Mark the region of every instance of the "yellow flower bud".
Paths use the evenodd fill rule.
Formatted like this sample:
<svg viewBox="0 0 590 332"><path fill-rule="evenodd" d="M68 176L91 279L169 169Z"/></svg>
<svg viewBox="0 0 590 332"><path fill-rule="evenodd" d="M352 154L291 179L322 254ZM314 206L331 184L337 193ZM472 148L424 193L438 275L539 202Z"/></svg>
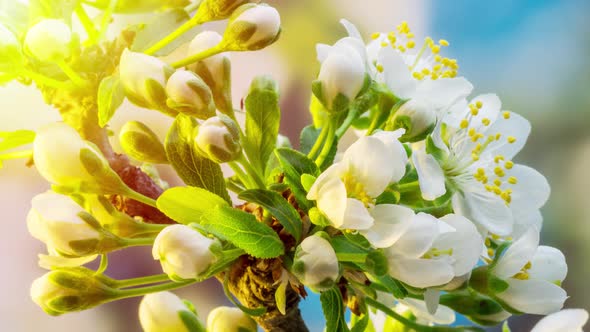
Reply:
<svg viewBox="0 0 590 332"><path fill-rule="evenodd" d="M164 146L160 141L156 134L148 127L143 123L136 121L128 121L121 129L119 136L121 146L127 155L139 161L157 164L163 164L168 163Z"/></svg>

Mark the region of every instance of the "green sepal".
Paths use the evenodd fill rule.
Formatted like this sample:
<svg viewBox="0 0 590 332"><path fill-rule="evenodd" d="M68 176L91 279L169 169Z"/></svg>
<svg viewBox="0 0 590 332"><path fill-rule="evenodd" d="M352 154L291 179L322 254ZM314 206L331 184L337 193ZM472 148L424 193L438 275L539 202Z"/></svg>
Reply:
<svg viewBox="0 0 590 332"><path fill-rule="evenodd" d="M508 289L509 285L506 281L496 277L494 275L490 275L488 279L488 287L489 291L493 294L504 292L507 288Z"/></svg>
<svg viewBox="0 0 590 332"><path fill-rule="evenodd" d="M312 224L322 227L326 227L331 225L331 223L327 217L316 207L312 207L308 212L308 215Z"/></svg>
<svg viewBox="0 0 590 332"><path fill-rule="evenodd" d="M325 100L323 94L322 82L319 80L314 80L311 85L311 90L313 94L322 105L326 105L326 101Z"/></svg>
<svg viewBox="0 0 590 332"><path fill-rule="evenodd" d="M371 282L371 287L376 290L386 292L391 294L397 299L402 299L408 296L408 292L402 283L395 279L389 275L377 276L369 273L365 273Z"/></svg>
<svg viewBox="0 0 590 332"><path fill-rule="evenodd" d="M437 160L440 161L444 159L445 157L445 152L441 149L436 146L433 140L431 135L428 135L426 139L426 152L431 155Z"/></svg>
<svg viewBox="0 0 590 332"><path fill-rule="evenodd" d="M172 219L180 223L187 225L193 223L199 223L203 215L219 206L229 206L226 200L202 188L194 187L177 187L171 188L163 192L157 199L157 208Z"/></svg>
<svg viewBox="0 0 590 332"><path fill-rule="evenodd" d="M167 94L164 87L157 81L150 78L145 81L145 88L147 95L143 98L147 98L149 104L149 108L157 110L167 115L174 117L178 114L178 112L169 108L166 103L167 98Z"/></svg>
<svg viewBox="0 0 590 332"><path fill-rule="evenodd" d="M309 191L315 182L317 178L315 176L308 174L302 174L301 177L301 183L305 191L306 190L308 193Z"/></svg>
<svg viewBox="0 0 590 332"><path fill-rule="evenodd" d="M277 288L275 292L275 300L276 306L279 311L282 315L286 315L286 292L289 282L281 282Z"/></svg>
<svg viewBox="0 0 590 332"><path fill-rule="evenodd" d="M186 328L188 332L205 332L206 330L201 323L195 313L187 310L182 310L178 312L179 317L183 323L183 324Z"/></svg>
<svg viewBox="0 0 590 332"><path fill-rule="evenodd" d="M98 119L100 127L104 127L109 121L123 102L125 97L125 92L118 75L112 75L102 79L98 88L97 102L98 108Z"/></svg>
<svg viewBox="0 0 590 332"><path fill-rule="evenodd" d="M370 271L375 275L380 277L386 275L389 270L389 266L387 258L384 254L382 250L374 250L369 252L366 258L365 265L368 271Z"/></svg>

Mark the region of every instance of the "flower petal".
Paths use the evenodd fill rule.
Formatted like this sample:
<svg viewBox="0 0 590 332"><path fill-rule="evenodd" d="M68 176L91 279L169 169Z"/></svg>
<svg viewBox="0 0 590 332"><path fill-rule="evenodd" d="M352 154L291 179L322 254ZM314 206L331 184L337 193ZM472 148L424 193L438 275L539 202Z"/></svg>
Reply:
<svg viewBox="0 0 590 332"><path fill-rule="evenodd" d="M375 197L381 194L389 184L392 176L392 172L388 167L396 162L393 158L387 147L380 139L370 136L362 136L345 151L342 162L347 168L347 173L363 186L365 193L371 197Z"/></svg>
<svg viewBox="0 0 590 332"><path fill-rule="evenodd" d="M332 223L333 226L337 228L341 226L344 222L344 215L346 210L347 198L346 189L344 183L338 178L331 177L326 183L319 188L317 203L318 209L324 213Z"/></svg>
<svg viewBox="0 0 590 332"><path fill-rule="evenodd" d="M533 228L531 228L520 238L510 245L510 246L499 259L492 272L498 277L502 279L508 279L520 271L534 256L538 246L540 238L539 231Z"/></svg>
<svg viewBox="0 0 590 332"><path fill-rule="evenodd" d="M406 231L411 224L415 215L413 210L404 206L389 204L381 204L375 206L369 211L374 220L373 226L366 230L361 232L374 247L381 248L391 247Z"/></svg>
<svg viewBox="0 0 590 332"><path fill-rule="evenodd" d="M431 247L439 233L438 220L431 215L424 213L418 213L414 218L409 228L403 235L389 250L397 255L401 255L413 258L418 258L425 254Z"/></svg>
<svg viewBox="0 0 590 332"><path fill-rule="evenodd" d="M495 295L513 308L524 313L546 315L555 312L561 309L567 297L566 292L560 287L552 283L542 280L534 279L526 280L512 279L507 280L509 287L504 291Z"/></svg>
<svg viewBox="0 0 590 332"><path fill-rule="evenodd" d="M455 276L460 276L468 273L478 262L480 254L480 250L483 245L483 240L473 223L465 217L455 214L449 214L439 219L441 222L445 222L455 229L455 232L451 232L443 234L436 240L433 246L441 250L452 249L453 265Z"/></svg>
<svg viewBox="0 0 590 332"><path fill-rule="evenodd" d="M419 184L423 199L431 201L445 194L446 193L444 173L437 160L431 155L426 153L425 147L424 143L412 144L415 148L412 154L412 160L418 174Z"/></svg>
<svg viewBox="0 0 590 332"><path fill-rule="evenodd" d="M546 281L554 283L563 281L567 274L568 269L564 254L558 249L547 246L539 246L534 255L531 261L532 265L528 272L531 278L546 280Z"/></svg>
<svg viewBox="0 0 590 332"><path fill-rule="evenodd" d="M425 80L420 82L417 87L413 98L425 100L433 104L434 107L438 109L444 109L450 106L457 101L469 95L473 89L473 85L468 80L463 77L459 77L457 78L442 78L435 80Z"/></svg>
<svg viewBox="0 0 590 332"><path fill-rule="evenodd" d="M523 210L513 211L514 220L515 222L512 234L510 235L514 238L520 238L529 228L534 227L539 231L541 230L543 218L540 211L537 209L535 210Z"/></svg>
<svg viewBox="0 0 590 332"><path fill-rule="evenodd" d="M400 54L395 50L390 47L384 47L379 50L377 62L384 67L383 75L385 83L392 91L396 96L402 99L409 99L414 96L417 85L417 81L412 77L408 66Z"/></svg>
<svg viewBox="0 0 590 332"><path fill-rule="evenodd" d="M450 281L454 275L452 267L444 260L422 259L408 258L400 256L391 256L389 260L389 274L395 278L414 287L423 288L441 285Z"/></svg>
<svg viewBox="0 0 590 332"><path fill-rule="evenodd" d="M457 193L452 197L452 205L455 213L465 216L470 220L482 226L489 231L498 235L507 235L512 232L513 222L512 214L509 208L501 198L487 191L469 191L471 192Z"/></svg>
<svg viewBox="0 0 590 332"><path fill-rule="evenodd" d="M550 187L545 177L540 173L534 169L527 166L517 164L510 169L506 171L506 176L515 178L517 182L514 184L504 185L508 188L512 189L513 191L511 195L512 200L510 206L513 211L521 209L525 210L538 209L543 206L548 199L550 194Z"/></svg>
<svg viewBox="0 0 590 332"><path fill-rule="evenodd" d="M455 312L448 307L444 306L438 306L438 308L434 314L431 314L427 309L427 304L423 301L406 297L399 302L403 304L408 307L417 318L418 318L419 322L424 322L428 324L432 323L439 324L447 325L452 324L455 320Z"/></svg>
<svg viewBox="0 0 590 332"><path fill-rule="evenodd" d="M390 183L394 183L399 181L404 175L406 170L406 165L408 162L408 158L407 153L403 145L398 139L405 133L405 129L400 129L393 131L381 131L371 135L381 140L385 145L390 154L391 154L394 161L391 165L388 165L392 172Z"/></svg>
<svg viewBox="0 0 590 332"><path fill-rule="evenodd" d="M340 228L359 230L364 230L369 228L373 226L374 220L367 209L361 201L352 198L348 198L346 202L346 209L345 209L343 222L340 226Z"/></svg>
<svg viewBox="0 0 590 332"><path fill-rule="evenodd" d="M528 120L518 114L506 111L505 113L509 116L507 119L502 115L483 133L487 136L500 134L500 139L489 144L489 145L484 152L494 155L501 155L508 159L512 159L524 146L531 130L531 126ZM514 139L513 143L509 142Z"/></svg>
<svg viewBox="0 0 590 332"><path fill-rule="evenodd" d="M343 25L347 32L349 36L359 40L363 41L362 37L359 31L354 24L349 21L345 19L341 19L340 22Z"/></svg>
<svg viewBox="0 0 590 332"><path fill-rule="evenodd" d="M437 311L438 307L440 298L440 291L436 289L432 288L429 288L425 291L424 296L424 301L429 314L434 315Z"/></svg>
<svg viewBox="0 0 590 332"><path fill-rule="evenodd" d="M533 328L530 332L582 332L582 328L588 320L589 315L587 311L583 309L564 309L562 310L551 314L541 319Z"/></svg>

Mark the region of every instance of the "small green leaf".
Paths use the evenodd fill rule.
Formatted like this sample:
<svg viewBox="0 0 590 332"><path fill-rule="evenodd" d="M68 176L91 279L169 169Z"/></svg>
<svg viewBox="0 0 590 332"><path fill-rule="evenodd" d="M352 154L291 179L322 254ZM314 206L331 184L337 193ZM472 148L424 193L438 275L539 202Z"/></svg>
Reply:
<svg viewBox="0 0 590 332"><path fill-rule="evenodd" d="M266 225L257 221L253 215L243 211L232 208L226 205L219 205L202 216L200 223L206 230L221 238L230 242L250 255L259 258L272 258L280 256L284 253L284 247L283 243L273 229Z"/></svg>
<svg viewBox="0 0 590 332"><path fill-rule="evenodd" d="M372 283L371 286L377 290L384 291L391 294L396 298L401 299L405 298L408 294L408 292L405 288L399 281L388 275L380 276L376 276L372 274L367 274Z"/></svg>
<svg viewBox="0 0 590 332"><path fill-rule="evenodd" d="M356 322L357 323L353 325L351 329L351 332L365 332L368 326L370 321L370 317L368 313L367 314L363 314L361 319Z"/></svg>
<svg viewBox="0 0 590 332"><path fill-rule="evenodd" d="M502 332L511 332L511 330L508 324L508 321L505 321L502 327Z"/></svg>
<svg viewBox="0 0 590 332"><path fill-rule="evenodd" d="M304 189L308 192L310 192L309 191L315 182L317 178L316 177L309 174L303 174L301 177L301 182Z"/></svg>
<svg viewBox="0 0 590 332"><path fill-rule="evenodd" d="M345 310L342 297L340 292L337 288L333 288L329 290L321 293L320 298L324 315L326 319L326 331L337 332L350 331L345 321Z"/></svg>
<svg viewBox="0 0 590 332"><path fill-rule="evenodd" d="M315 225L317 225L323 227L330 226L331 224L328 218L316 207L312 207L308 212L308 216L309 216L311 222Z"/></svg>
<svg viewBox="0 0 590 332"><path fill-rule="evenodd" d="M322 128L317 128L312 125L310 125L303 128L300 135L300 150L302 153L307 155L310 151L318 138Z"/></svg>
<svg viewBox="0 0 590 332"><path fill-rule="evenodd" d="M365 263L367 257L370 251L370 250L362 248L358 246L351 243L346 237L342 236L336 236L331 239L331 243L336 253L338 260L344 262Z"/></svg>
<svg viewBox="0 0 590 332"><path fill-rule="evenodd" d="M125 96L124 90L119 78L118 75L112 75L104 78L101 82L98 89L98 98L97 96L99 125L103 127L107 124L123 101Z"/></svg>
<svg viewBox="0 0 590 332"><path fill-rule="evenodd" d="M196 187L203 188L225 199L228 203L231 202L225 186L225 181L220 165L200 155L195 151L193 141L193 134L194 128L198 125L196 120L180 113L176 118L167 136L165 144L166 152L169 161L176 171L179 176L187 185Z"/></svg>
<svg viewBox="0 0 590 332"><path fill-rule="evenodd" d="M299 214L292 205L290 205L284 197L278 193L273 191L261 189L252 189L240 193L238 197L246 201L255 203L261 206L272 214L290 234L294 236L297 242L300 241L302 233L302 222Z"/></svg>
<svg viewBox="0 0 590 332"><path fill-rule="evenodd" d="M290 186L300 208L306 211L315 205L306 198L306 192L301 182L301 175L306 174L310 174L313 176L319 176L319 171L315 163L301 153L292 149L286 148L280 148L275 150L275 151L285 175L285 180Z"/></svg>
<svg viewBox="0 0 590 332"><path fill-rule="evenodd" d="M191 18L186 11L182 9L173 9L162 13L156 14L151 22L138 26L138 32L131 47L131 51L142 52L146 50L154 44L170 34ZM178 48L182 44L190 41L198 32L201 28L197 26L186 32L161 49L152 54L158 56L162 56L167 55Z"/></svg>
<svg viewBox="0 0 590 332"><path fill-rule="evenodd" d="M189 332L204 332L206 331L204 327L203 327L196 314L190 311L186 310L182 310L178 312L178 314L183 324Z"/></svg>
<svg viewBox="0 0 590 332"><path fill-rule="evenodd" d="M199 223L202 215L219 206L229 206L229 204L222 198L204 189L196 187L175 187L167 190L158 197L157 202L158 209L172 219L180 223L187 225L191 223Z"/></svg>
<svg viewBox="0 0 590 332"><path fill-rule="evenodd" d="M0 151L3 151L15 148L24 145L29 144L33 142L35 137L35 132L28 130L17 130L12 132L0 132Z"/></svg>
<svg viewBox="0 0 590 332"><path fill-rule="evenodd" d="M281 314L285 315L286 313L286 292L288 284L288 282L281 282L281 284L277 288L275 292L275 300L277 308Z"/></svg>
<svg viewBox="0 0 590 332"><path fill-rule="evenodd" d="M444 157L444 151L437 147L433 140L431 135L429 135L426 139L426 151L427 153L432 155L436 160L442 160Z"/></svg>
<svg viewBox="0 0 590 332"><path fill-rule="evenodd" d="M262 76L255 78L252 82L249 93L245 100L246 118L246 136L244 142L244 148L253 167L261 173L265 173L267 163L276 145L279 130L280 120L279 97L275 82L271 79L267 77Z"/></svg>

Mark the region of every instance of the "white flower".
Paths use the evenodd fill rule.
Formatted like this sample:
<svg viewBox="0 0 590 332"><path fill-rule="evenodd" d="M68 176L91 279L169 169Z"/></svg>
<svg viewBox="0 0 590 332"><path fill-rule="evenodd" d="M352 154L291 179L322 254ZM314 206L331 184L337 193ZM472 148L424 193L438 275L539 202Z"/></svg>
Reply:
<svg viewBox="0 0 590 332"><path fill-rule="evenodd" d="M406 232L390 247L386 249L389 265L389 273L395 278L415 287L423 288L443 285L449 282L455 277L465 275L476 265L483 242L476 229L470 221L458 215L450 214L438 219L428 214L418 213L412 221Z"/></svg>
<svg viewBox="0 0 590 332"><path fill-rule="evenodd" d="M311 200L316 200L318 208L326 215L334 227L344 229L351 229L360 231L375 247L388 247L399 238L410 222L414 212L408 208L396 205L388 204L375 205L375 198L381 194L390 183L394 183L403 177L408 156L398 138L404 131L395 132L380 132L372 136L364 136L350 146L345 152L341 161L332 165L319 176L309 191L307 198Z"/></svg>
<svg viewBox="0 0 590 332"><path fill-rule="evenodd" d="M208 83L213 90L223 88L223 86L229 83L228 81L230 64L229 59L229 53L226 52L220 53L199 61L195 64L189 65L189 69L197 73L204 81ZM198 54L219 44L222 40L222 36L214 31L203 31L195 36L189 45L188 51L188 55Z"/></svg>
<svg viewBox="0 0 590 332"><path fill-rule="evenodd" d="M295 254L293 269L294 273L304 285L320 291L329 289L333 286L339 275L339 266L335 251L327 240L317 235L313 235L304 239L300 244Z"/></svg>
<svg viewBox="0 0 590 332"><path fill-rule="evenodd" d="M231 50L255 50L263 48L273 43L277 38L280 32L281 20L278 11L273 7L263 4L253 4L245 4L237 8L230 19L228 26L224 35L224 40L228 43Z"/></svg>
<svg viewBox="0 0 590 332"><path fill-rule="evenodd" d="M99 243L102 239L102 234L91 226L84 220L80 216L81 213L86 213L86 211L68 197L50 191L36 195L32 200L32 207L27 217L27 226L32 236L45 243L50 248L56 250L62 255L75 256L83 256L95 254Z"/></svg>
<svg viewBox="0 0 590 332"><path fill-rule="evenodd" d="M519 233L531 223L540 223L538 210L545 202L549 196L550 188L545 178L532 168L515 164L511 160L523 146L530 131L529 121L514 113L501 111L501 104L497 95L488 94L475 97L470 103L459 102L437 127L432 135L434 148L439 150L439 155L427 154L423 143L414 146L413 161L418 173L423 199L432 200L443 195L446 191L445 184L453 190L452 203L455 212L465 216L486 230L499 235L511 235L515 229L514 223L527 223L519 228Z"/></svg>
<svg viewBox="0 0 590 332"><path fill-rule="evenodd" d="M419 99L412 99L403 104L395 113L392 120L393 129L405 128L405 133L400 139L403 141L407 141L414 142L422 140L435 128L437 121L437 113L431 108L429 104Z"/></svg>
<svg viewBox="0 0 590 332"><path fill-rule="evenodd" d="M255 321L241 310L237 308L221 306L212 310L209 314L207 320L207 331L212 332L257 332L257 325Z"/></svg>
<svg viewBox="0 0 590 332"><path fill-rule="evenodd" d="M220 163L228 162L234 160L240 156L241 152L240 138L239 129L235 122L225 115L220 115L209 118L198 127L195 139L195 145L205 156L214 161Z"/></svg>
<svg viewBox="0 0 590 332"><path fill-rule="evenodd" d="M24 43L26 49L38 59L42 61L60 61L69 58L71 52L71 48L70 44L72 39L72 35L70 27L64 21L57 19L45 19L30 27L26 35Z"/></svg>
<svg viewBox="0 0 590 332"><path fill-rule="evenodd" d="M122 54L120 59L119 70L121 82L125 90L126 95L130 101L142 107L160 110L164 110L166 98L165 88L168 77L172 74L173 70L169 65L155 57L125 49Z"/></svg>
<svg viewBox="0 0 590 332"><path fill-rule="evenodd" d="M191 331L186 326L181 315L192 317L194 321L198 321L195 314L190 311L182 300L173 293L165 291L146 295L143 298L139 306L139 319L142 327L145 332L187 332Z"/></svg>
<svg viewBox="0 0 590 332"><path fill-rule="evenodd" d="M187 226L178 224L167 227L159 233L154 242L152 253L155 260L159 260L162 266L164 272L168 274L172 279L199 279L217 259L216 252L221 247L217 240L206 237L197 231Z"/></svg>
<svg viewBox="0 0 590 332"><path fill-rule="evenodd" d="M495 296L516 310L527 313L536 314L549 314L561 309L567 297L566 292L559 286L567 274L567 266L564 255L557 249L546 246L539 246L539 233L537 229L531 227L525 234L511 245L498 260L496 265L490 268L490 273L497 278L505 281L508 286L506 290L496 293Z"/></svg>
<svg viewBox="0 0 590 332"><path fill-rule="evenodd" d="M583 309L564 309L549 315L541 319L533 328L530 332L583 332L582 328L586 323L588 319L588 312Z"/></svg>
<svg viewBox="0 0 590 332"><path fill-rule="evenodd" d="M188 115L194 116L201 119L206 119L215 115L215 106L213 102L211 90L201 78L192 72L184 70L177 70L168 80L166 85L167 101L167 105L171 108Z"/></svg>

